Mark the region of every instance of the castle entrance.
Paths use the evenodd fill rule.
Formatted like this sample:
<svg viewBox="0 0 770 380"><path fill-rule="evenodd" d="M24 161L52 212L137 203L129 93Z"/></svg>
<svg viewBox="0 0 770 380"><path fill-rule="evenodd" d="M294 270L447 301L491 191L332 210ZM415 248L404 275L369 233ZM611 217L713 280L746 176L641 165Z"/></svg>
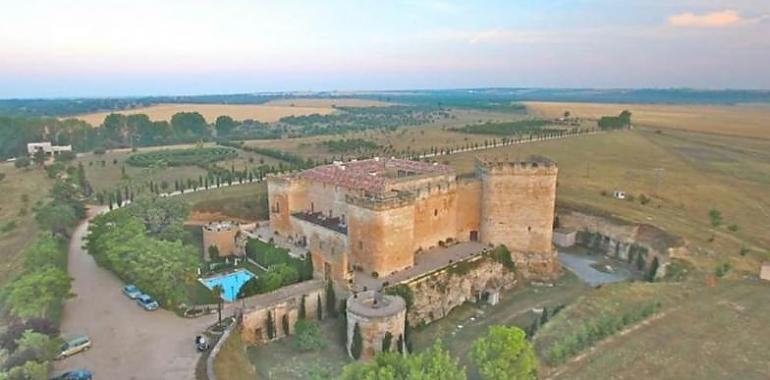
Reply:
<svg viewBox="0 0 770 380"><path fill-rule="evenodd" d="M470 230L470 235L469 240L474 242L478 241L478 231L476 230L472 230L471 232Z"/></svg>

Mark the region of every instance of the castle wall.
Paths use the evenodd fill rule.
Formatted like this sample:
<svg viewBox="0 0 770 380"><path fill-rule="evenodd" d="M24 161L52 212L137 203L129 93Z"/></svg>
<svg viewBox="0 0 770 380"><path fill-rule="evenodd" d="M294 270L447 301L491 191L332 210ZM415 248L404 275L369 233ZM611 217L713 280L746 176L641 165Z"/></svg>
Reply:
<svg viewBox="0 0 770 380"><path fill-rule="evenodd" d="M302 210L308 205L307 199L307 184L303 181L290 177L283 177L269 176L267 181L270 225L271 229L279 233L284 236L289 236L293 234L290 213Z"/></svg>
<svg viewBox="0 0 770 380"><path fill-rule="evenodd" d="M413 246L415 210L413 205L410 204L378 210L353 205L349 205L349 225L348 229L350 260L352 265L361 265L366 273L376 272L382 276L389 274L395 271L409 267L414 264L414 251Z"/></svg>
<svg viewBox="0 0 770 380"><path fill-rule="evenodd" d="M504 244L512 251L542 255L552 255L552 237L556 190L556 181L557 169L555 165L546 166L542 165L535 166L530 163L502 163L479 166L481 181L481 238L484 243Z"/></svg>
<svg viewBox="0 0 770 380"><path fill-rule="evenodd" d="M295 324L299 317L299 311L302 297L305 296L305 303L306 319L317 319L317 307L324 307L323 303L325 299L323 281L312 280L279 289L273 292L254 296L244 300L249 305L243 313L241 335L243 340L248 344L264 343L270 341L267 330L268 312L272 315L275 331L274 340L286 336L283 327L283 318L285 314L288 319L289 334L293 333ZM321 301L319 305L319 296Z"/></svg>
<svg viewBox="0 0 770 380"><path fill-rule="evenodd" d="M348 240L346 235L324 227L296 218L292 218L295 234L307 237L307 248L310 252L313 260L313 267L317 278L325 278L330 277L337 281L345 281L349 278L348 251ZM329 265L328 270L325 264Z"/></svg>
<svg viewBox="0 0 770 380"><path fill-rule="evenodd" d="M426 249L437 246L439 241L445 241L449 238L456 239L456 230L455 223L457 219L457 211L458 205L455 185L445 184L442 188L435 187L424 191L416 198L414 206L414 236L412 250L415 251L421 248Z"/></svg>
<svg viewBox="0 0 770 380"><path fill-rule="evenodd" d="M308 190L308 196L305 204L301 206L301 210L313 210L313 212L322 212L324 215L336 217L347 214L347 204L344 198L348 192L344 188L324 183L316 183L308 182L307 186Z"/></svg>
<svg viewBox="0 0 770 380"><path fill-rule="evenodd" d="M471 241L471 231L476 231L477 238L480 227L481 209L481 182L477 180L459 180L456 189L457 196L456 207L456 215L455 225L456 231L455 235L456 240L463 241Z"/></svg>
<svg viewBox="0 0 770 380"><path fill-rule="evenodd" d="M408 313L409 322L413 326L431 322L445 317L450 311L468 301L474 302L481 297L485 291L494 290L509 289L516 285L516 273L507 269L499 262L489 255L478 256L415 279L405 284L413 291L413 303Z"/></svg>

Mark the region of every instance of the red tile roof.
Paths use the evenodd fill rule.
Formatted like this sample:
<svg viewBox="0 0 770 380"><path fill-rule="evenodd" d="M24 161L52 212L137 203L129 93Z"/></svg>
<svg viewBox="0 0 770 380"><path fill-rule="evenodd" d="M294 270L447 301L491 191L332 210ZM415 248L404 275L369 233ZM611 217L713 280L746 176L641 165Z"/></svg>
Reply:
<svg viewBox="0 0 770 380"><path fill-rule="evenodd" d="M307 179L355 190L363 190L369 192L384 192L386 183L397 176L399 171L407 172L411 175L434 174L439 175L456 173L451 167L444 165L401 159L374 158L365 160L336 163L317 167L301 172L300 176Z"/></svg>

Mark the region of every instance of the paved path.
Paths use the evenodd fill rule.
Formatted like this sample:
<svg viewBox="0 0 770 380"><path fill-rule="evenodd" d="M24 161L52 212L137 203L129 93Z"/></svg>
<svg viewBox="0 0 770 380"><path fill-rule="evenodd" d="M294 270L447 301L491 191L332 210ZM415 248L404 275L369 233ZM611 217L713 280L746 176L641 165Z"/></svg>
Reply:
<svg viewBox="0 0 770 380"><path fill-rule="evenodd" d="M65 302L61 327L63 336L82 334L90 336L93 342L93 349L54 364L56 373L75 368L87 368L93 372L95 379L182 380L194 379L194 371L198 356L193 344L194 336L216 320L216 315L192 319L181 318L170 312L162 309L152 312L145 311L121 293L122 282L110 272L98 266L82 247L82 239L87 231L88 223L84 222L76 228L69 249L69 274L74 278L72 290L77 296Z"/></svg>

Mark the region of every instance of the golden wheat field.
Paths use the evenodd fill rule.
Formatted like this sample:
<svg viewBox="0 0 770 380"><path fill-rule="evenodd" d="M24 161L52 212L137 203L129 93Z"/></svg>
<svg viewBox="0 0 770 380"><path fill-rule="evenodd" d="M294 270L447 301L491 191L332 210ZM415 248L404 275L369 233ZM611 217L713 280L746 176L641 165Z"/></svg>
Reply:
<svg viewBox="0 0 770 380"><path fill-rule="evenodd" d="M356 98L297 98L295 99L279 99L270 101L264 104L270 106L282 106L305 107L320 107L324 108L341 107L383 107L396 105L392 103L382 101Z"/></svg>
<svg viewBox="0 0 770 380"><path fill-rule="evenodd" d="M533 102L525 102L529 112L538 116L551 118L561 116L566 111L570 111L572 116L582 118L597 119L602 116L615 115L626 109L632 112L632 120L634 125L662 129L676 129L689 131L748 137L770 138L770 105L762 104L720 105L676 105L644 104L609 104L587 103Z"/></svg>
<svg viewBox="0 0 770 380"><path fill-rule="evenodd" d="M287 116L297 116L315 114L327 115L336 111L329 106L309 106L271 105L267 104L249 105L209 104L159 104L152 106L120 111L116 111L125 114L134 114L143 113L148 115L153 121L170 120L173 115L179 112L198 112L210 123L215 121L218 116L226 115L238 120L252 119L264 122L273 122ZM99 126L110 112L100 112L76 116L75 118L83 120L94 126Z"/></svg>

